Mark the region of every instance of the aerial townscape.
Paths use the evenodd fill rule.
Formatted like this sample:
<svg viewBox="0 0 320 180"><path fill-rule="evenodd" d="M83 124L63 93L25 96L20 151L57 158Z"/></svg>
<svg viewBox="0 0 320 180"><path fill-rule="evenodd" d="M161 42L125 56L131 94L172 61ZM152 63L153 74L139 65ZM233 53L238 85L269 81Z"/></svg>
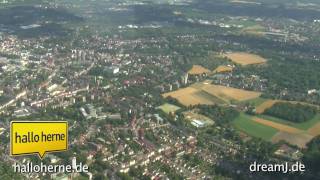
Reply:
<svg viewBox="0 0 320 180"><path fill-rule="evenodd" d="M320 0L0 0L0 179L7 180L31 179L80 180L91 179L95 180L120 179L128 180L165 179L175 180L222 179L264 180L273 179L319 179L320 174ZM10 121L67 121L69 125L68 150L63 152L48 153L43 160L34 155L10 157ZM11 166L15 163L71 164L74 159L89 166L89 173L67 173L63 172L49 173L16 173ZM305 172L250 172L249 167L254 162L266 164L301 163L305 165Z"/></svg>

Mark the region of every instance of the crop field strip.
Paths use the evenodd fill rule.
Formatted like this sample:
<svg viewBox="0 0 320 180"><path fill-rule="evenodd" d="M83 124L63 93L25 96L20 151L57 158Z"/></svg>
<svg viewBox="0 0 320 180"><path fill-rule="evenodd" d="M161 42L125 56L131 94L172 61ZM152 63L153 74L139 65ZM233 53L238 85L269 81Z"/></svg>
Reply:
<svg viewBox="0 0 320 180"><path fill-rule="evenodd" d="M245 90L228 87L216 85L214 85L207 83L197 83L190 86L190 87L179 89L175 91L167 93L165 93L161 96L166 97L172 96L171 97L176 99L182 104L186 106L201 104L205 104L209 105L216 104L230 104L232 100L233 101L245 101L251 99L258 98L261 94L260 92L248 91Z"/></svg>
<svg viewBox="0 0 320 180"><path fill-rule="evenodd" d="M198 65L193 65L193 66L188 72L188 74L193 75L195 75L208 74L212 72L208 69L203 67L204 66Z"/></svg>
<svg viewBox="0 0 320 180"><path fill-rule="evenodd" d="M233 53L227 53L223 55L225 57L229 59L235 63L245 66L248 65L260 64L264 64L268 61L266 59L258 55L247 53L239 52L235 52Z"/></svg>
<svg viewBox="0 0 320 180"><path fill-rule="evenodd" d="M261 104L256 107L256 113L258 114L262 114L266 109L270 108L275 104L279 102L288 103L296 104L298 103L309 106L316 107L318 109L320 109L320 107L316 105L311 104L303 102L292 101L278 100L273 100L269 99L265 101Z"/></svg>
<svg viewBox="0 0 320 180"><path fill-rule="evenodd" d="M231 72L233 69L233 67L232 67L221 65L222 66L218 66L214 71L213 69L213 73L218 73Z"/></svg>
<svg viewBox="0 0 320 180"><path fill-rule="evenodd" d="M287 141L288 143L296 145L302 148L305 148L307 143L314 137L320 134L320 120L318 115L309 122L308 126L304 125L299 127L305 127L302 129L280 122L270 120L259 117L246 115L241 115L242 117L234 122L235 127L241 131L249 135L271 141L271 142L276 143L282 140ZM272 134L270 134L270 128L277 130Z"/></svg>
<svg viewBox="0 0 320 180"><path fill-rule="evenodd" d="M271 141L274 143L276 143L283 140L291 144L296 145L301 148L305 148L307 143L311 140L314 136L311 135L306 133L290 133L282 131L280 131L275 135L273 136Z"/></svg>
<svg viewBox="0 0 320 180"><path fill-rule="evenodd" d="M241 113L239 117L232 122L232 123L238 130L247 134L254 137L261 138L268 141L272 141L271 140L279 131L276 129L272 127L261 124L252 120L250 116L243 113Z"/></svg>
<svg viewBox="0 0 320 180"><path fill-rule="evenodd" d="M320 122L318 122L318 123L314 125L314 126L309 129L308 128L308 133L313 136L317 136L320 135Z"/></svg>
<svg viewBox="0 0 320 180"><path fill-rule="evenodd" d="M258 123L274 128L280 131L282 131L290 133L303 133L303 131L299 129L286 125L282 124L267 120L261 118L253 117L252 120Z"/></svg>

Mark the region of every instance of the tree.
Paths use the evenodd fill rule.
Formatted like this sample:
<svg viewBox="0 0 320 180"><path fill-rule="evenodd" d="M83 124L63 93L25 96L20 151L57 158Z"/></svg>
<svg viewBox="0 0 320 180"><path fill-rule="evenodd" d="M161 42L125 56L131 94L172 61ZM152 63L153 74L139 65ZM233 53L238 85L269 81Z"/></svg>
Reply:
<svg viewBox="0 0 320 180"><path fill-rule="evenodd" d="M284 119L290 121L294 122L299 123L307 121L311 119L316 115L317 111L318 110L314 107L306 105L300 104L301 103L296 104L288 103L284 103L280 102L275 104L270 108L265 111L264 114L273 116Z"/></svg>
<svg viewBox="0 0 320 180"><path fill-rule="evenodd" d="M320 175L320 136L317 136L307 144L307 149L304 153L302 160L306 167L307 173L306 171L306 176L309 177L319 177Z"/></svg>

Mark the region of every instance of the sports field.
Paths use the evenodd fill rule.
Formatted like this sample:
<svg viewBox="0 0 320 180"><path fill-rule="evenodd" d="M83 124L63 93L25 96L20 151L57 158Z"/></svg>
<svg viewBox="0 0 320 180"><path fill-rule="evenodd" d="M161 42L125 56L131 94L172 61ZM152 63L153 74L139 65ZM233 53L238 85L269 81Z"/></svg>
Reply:
<svg viewBox="0 0 320 180"><path fill-rule="evenodd" d="M267 61L266 59L258 55L247 53L239 52L236 52L232 53L227 53L222 56L226 57L232 61L238 64L242 65L246 66L244 65L262 64L266 63Z"/></svg>
<svg viewBox="0 0 320 180"><path fill-rule="evenodd" d="M171 104L166 103L162 105L156 108L159 109L160 109L167 114L174 113L178 110L182 108L179 107Z"/></svg>
<svg viewBox="0 0 320 180"><path fill-rule="evenodd" d="M255 25L249 26L242 29L241 32L241 33L246 34L254 35L257 36L262 37L260 36L265 36L266 33L264 32L267 30L264 26L257 24Z"/></svg>

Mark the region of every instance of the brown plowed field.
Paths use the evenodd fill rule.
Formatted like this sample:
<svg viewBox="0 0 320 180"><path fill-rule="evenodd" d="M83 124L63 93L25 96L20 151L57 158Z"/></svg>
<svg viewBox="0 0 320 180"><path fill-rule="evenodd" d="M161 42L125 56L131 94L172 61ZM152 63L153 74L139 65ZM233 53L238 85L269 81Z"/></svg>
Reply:
<svg viewBox="0 0 320 180"><path fill-rule="evenodd" d="M316 136L320 135L320 123L315 124L313 127L312 126L309 130L308 128L308 134L313 135L311 136Z"/></svg>

